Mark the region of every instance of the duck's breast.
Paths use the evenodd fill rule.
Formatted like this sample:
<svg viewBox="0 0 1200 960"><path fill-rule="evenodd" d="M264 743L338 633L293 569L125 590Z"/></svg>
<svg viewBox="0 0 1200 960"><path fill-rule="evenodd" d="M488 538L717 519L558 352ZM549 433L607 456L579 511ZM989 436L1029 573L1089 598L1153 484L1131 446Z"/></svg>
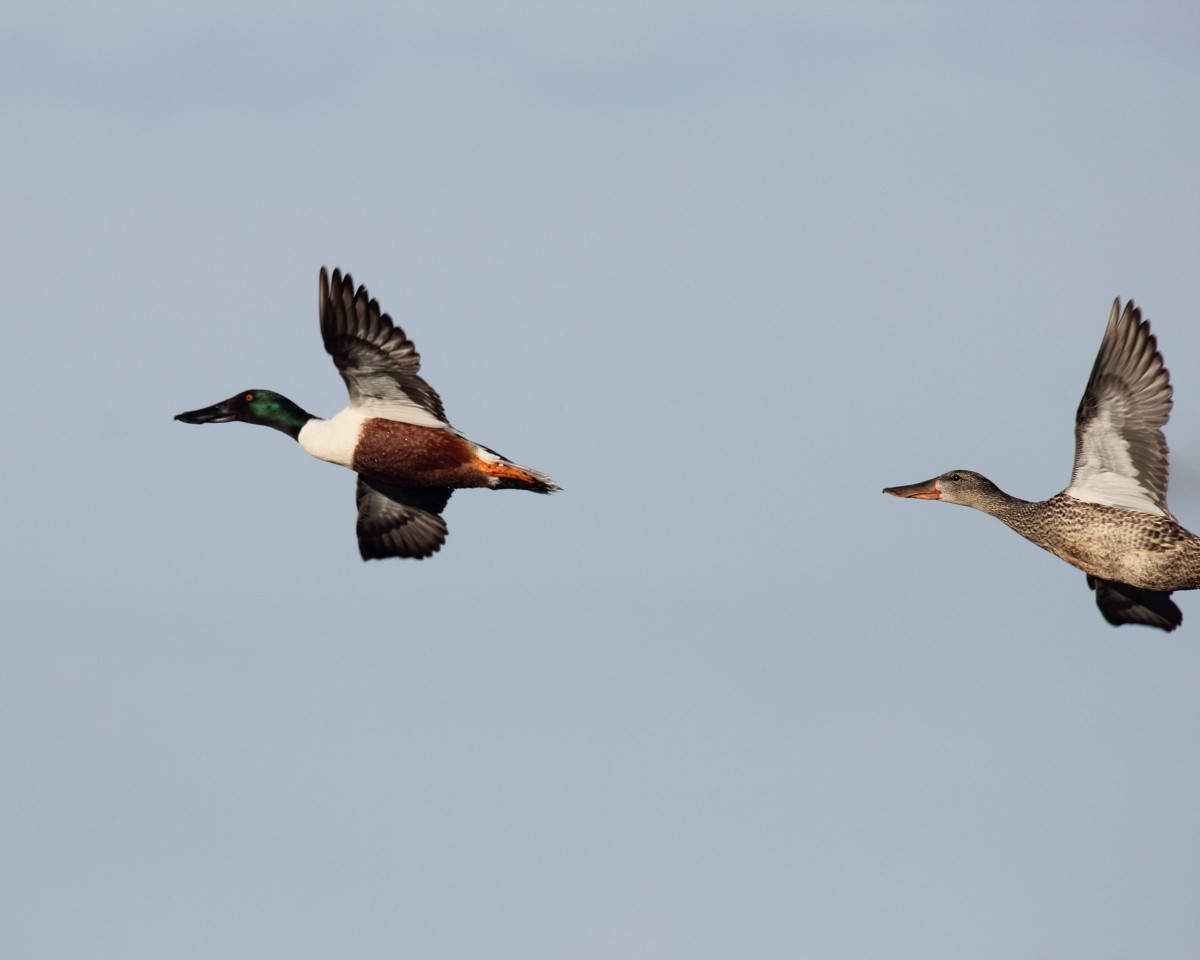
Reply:
<svg viewBox="0 0 1200 960"><path fill-rule="evenodd" d="M302 427L297 438L302 448L314 457L353 469L354 456L362 434L364 423L370 418L350 408L346 408L329 420L312 419Z"/></svg>

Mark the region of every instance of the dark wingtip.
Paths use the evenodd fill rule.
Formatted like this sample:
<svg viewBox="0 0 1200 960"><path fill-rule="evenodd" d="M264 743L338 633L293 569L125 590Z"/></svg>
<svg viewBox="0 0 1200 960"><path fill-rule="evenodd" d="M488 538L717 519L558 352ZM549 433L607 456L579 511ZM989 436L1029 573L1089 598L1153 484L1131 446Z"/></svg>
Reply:
<svg viewBox="0 0 1200 960"><path fill-rule="evenodd" d="M1087 578L1088 586L1095 591L1095 601L1106 621L1114 626L1129 624L1140 624L1171 632L1182 623L1183 615L1178 607L1171 599L1171 591L1154 591L1142 589L1118 582L1104 580L1089 574Z"/></svg>

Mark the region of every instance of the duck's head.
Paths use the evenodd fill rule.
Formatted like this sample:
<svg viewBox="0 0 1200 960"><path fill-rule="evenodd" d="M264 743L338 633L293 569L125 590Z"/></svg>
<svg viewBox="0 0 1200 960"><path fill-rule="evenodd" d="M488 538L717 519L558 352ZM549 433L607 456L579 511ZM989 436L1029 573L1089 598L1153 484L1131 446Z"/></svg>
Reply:
<svg viewBox="0 0 1200 960"><path fill-rule="evenodd" d="M902 486L884 488L883 492L897 497L917 499L937 500L969 506L988 512L1007 501L1008 497L993 483L981 474L966 470L955 470L943 474L928 481Z"/></svg>
<svg viewBox="0 0 1200 960"><path fill-rule="evenodd" d="M198 424L239 421L272 427L296 438L301 428L313 417L283 395L268 390L250 389L241 392L226 400L205 408L179 413L174 419L185 423Z"/></svg>

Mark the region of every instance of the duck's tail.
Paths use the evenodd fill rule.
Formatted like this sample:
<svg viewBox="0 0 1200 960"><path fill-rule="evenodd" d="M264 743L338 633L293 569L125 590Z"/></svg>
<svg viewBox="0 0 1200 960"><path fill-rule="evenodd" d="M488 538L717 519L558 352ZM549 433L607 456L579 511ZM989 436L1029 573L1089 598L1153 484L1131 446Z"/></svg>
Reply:
<svg viewBox="0 0 1200 960"><path fill-rule="evenodd" d="M558 491L560 487L547 475L511 461L494 451L480 446L477 451L478 464L481 470L487 477L488 486L493 489L521 489L537 493L548 494Z"/></svg>

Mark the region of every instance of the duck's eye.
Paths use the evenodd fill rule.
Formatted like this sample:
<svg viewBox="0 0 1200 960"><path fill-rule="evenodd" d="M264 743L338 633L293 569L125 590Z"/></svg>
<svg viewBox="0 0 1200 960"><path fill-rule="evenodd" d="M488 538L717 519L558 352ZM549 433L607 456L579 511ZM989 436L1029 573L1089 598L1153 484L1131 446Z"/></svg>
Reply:
<svg viewBox="0 0 1200 960"><path fill-rule="evenodd" d="M961 482L961 476L957 473L953 473L949 479L953 482Z"/></svg>
<svg viewBox="0 0 1200 960"><path fill-rule="evenodd" d="M245 401L250 402L254 401L254 393L247 393L244 397Z"/></svg>

